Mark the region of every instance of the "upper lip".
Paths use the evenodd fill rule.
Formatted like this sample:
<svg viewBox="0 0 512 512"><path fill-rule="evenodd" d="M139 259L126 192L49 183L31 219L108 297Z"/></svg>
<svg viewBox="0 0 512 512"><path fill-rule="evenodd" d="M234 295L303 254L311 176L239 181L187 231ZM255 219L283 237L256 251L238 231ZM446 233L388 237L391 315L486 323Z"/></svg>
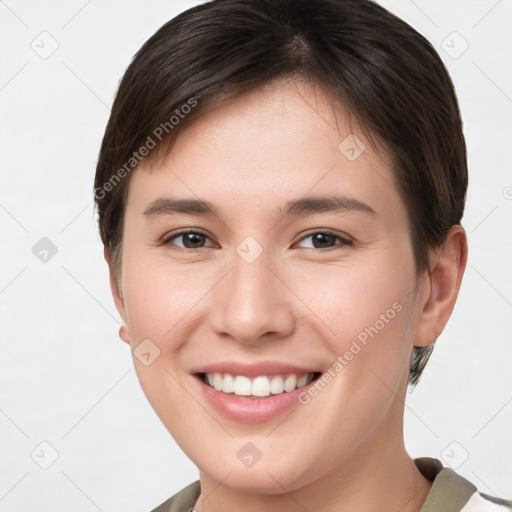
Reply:
<svg viewBox="0 0 512 512"><path fill-rule="evenodd" d="M295 374L301 375L311 373L315 373L319 371L314 369L273 361L265 361L253 363L230 361L218 362L196 367L190 370L190 374L223 373L227 373L233 375L241 375L251 377L274 375Z"/></svg>

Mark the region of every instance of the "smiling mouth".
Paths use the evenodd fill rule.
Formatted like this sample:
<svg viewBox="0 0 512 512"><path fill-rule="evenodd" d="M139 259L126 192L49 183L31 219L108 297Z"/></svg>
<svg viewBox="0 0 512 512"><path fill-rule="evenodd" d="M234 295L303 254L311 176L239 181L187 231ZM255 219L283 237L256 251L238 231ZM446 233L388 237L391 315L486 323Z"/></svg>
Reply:
<svg viewBox="0 0 512 512"><path fill-rule="evenodd" d="M319 377L322 374L319 372L300 374L293 373L280 375L263 375L252 378L242 375L233 375L229 373L224 373L215 372L211 373L199 373L195 375L206 385L216 390L229 395L253 398L261 398L288 393L308 385Z"/></svg>

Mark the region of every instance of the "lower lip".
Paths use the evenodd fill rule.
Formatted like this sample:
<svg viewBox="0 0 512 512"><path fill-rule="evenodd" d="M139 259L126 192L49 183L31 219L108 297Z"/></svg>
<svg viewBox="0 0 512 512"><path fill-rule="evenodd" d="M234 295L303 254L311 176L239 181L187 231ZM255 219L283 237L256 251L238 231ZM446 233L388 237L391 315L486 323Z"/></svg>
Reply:
<svg viewBox="0 0 512 512"><path fill-rule="evenodd" d="M258 423L268 421L281 415L295 406L301 405L298 398L300 394L307 390L316 380L307 385L290 392L284 392L280 394L257 398L251 398L227 394L216 390L212 387L204 383L199 377L195 376L195 378L199 384L203 393L212 405L221 413L225 416L236 421L244 423Z"/></svg>

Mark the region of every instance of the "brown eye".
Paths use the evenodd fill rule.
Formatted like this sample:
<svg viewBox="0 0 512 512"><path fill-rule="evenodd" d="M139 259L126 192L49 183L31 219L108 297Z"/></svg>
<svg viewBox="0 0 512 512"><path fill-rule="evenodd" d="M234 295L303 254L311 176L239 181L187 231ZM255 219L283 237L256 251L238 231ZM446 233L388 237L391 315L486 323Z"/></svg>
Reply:
<svg viewBox="0 0 512 512"><path fill-rule="evenodd" d="M200 249L205 247L205 242L209 238L204 234L200 232L188 230L189 231L182 231L174 234L164 240L163 243L164 245L171 244L183 249ZM174 241L181 240L181 244Z"/></svg>
<svg viewBox="0 0 512 512"><path fill-rule="evenodd" d="M309 248L320 250L323 249L328 249L335 248L336 245L343 246L348 245L352 245L352 241L349 240L343 237L338 234L327 231L321 231L313 233L307 235L300 240L301 243L305 240L311 239L311 244ZM336 244L337 239L342 243Z"/></svg>

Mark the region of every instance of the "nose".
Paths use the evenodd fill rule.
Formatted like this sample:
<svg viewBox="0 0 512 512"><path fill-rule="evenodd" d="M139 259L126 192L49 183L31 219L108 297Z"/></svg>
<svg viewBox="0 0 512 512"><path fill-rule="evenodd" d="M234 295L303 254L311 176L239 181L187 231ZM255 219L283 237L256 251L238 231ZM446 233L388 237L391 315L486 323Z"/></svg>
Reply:
<svg viewBox="0 0 512 512"><path fill-rule="evenodd" d="M211 318L212 326L217 335L225 338L229 337L242 344L249 345L258 345L264 340L273 340L289 336L295 328L296 317L293 309L297 307L297 301L286 285L276 266L272 265L265 251L256 260L249 263L235 253L232 269L215 288Z"/></svg>

